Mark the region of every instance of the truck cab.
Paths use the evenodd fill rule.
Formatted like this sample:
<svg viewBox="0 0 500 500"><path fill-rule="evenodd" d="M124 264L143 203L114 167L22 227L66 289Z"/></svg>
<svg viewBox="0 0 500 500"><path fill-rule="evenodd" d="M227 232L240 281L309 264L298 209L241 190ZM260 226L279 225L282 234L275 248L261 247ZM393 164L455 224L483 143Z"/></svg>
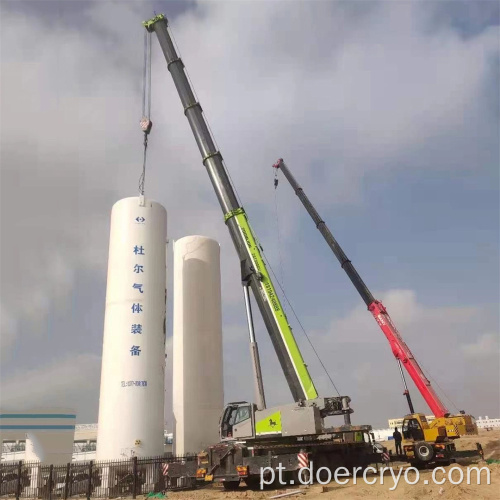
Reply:
<svg viewBox="0 0 500 500"><path fill-rule="evenodd" d="M422 441L425 439L424 434L424 427L427 422L425 416L418 414L415 414L406 416L403 422L402 431L404 441Z"/></svg>
<svg viewBox="0 0 500 500"><path fill-rule="evenodd" d="M235 402L227 404L220 419L220 441L229 441L255 437L254 436L254 423L253 425L255 411L254 404L243 401L241 402Z"/></svg>

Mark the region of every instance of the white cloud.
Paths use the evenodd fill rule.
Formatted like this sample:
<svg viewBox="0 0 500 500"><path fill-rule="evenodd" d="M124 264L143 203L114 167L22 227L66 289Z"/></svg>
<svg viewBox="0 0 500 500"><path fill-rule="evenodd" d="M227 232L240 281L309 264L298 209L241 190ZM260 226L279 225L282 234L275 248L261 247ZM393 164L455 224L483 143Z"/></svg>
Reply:
<svg viewBox="0 0 500 500"><path fill-rule="evenodd" d="M495 319L487 315L483 309L476 307L429 307L420 302L415 292L411 290L390 290L376 295L381 298L402 336L445 404L450 406L449 397L458 405L475 414L479 414L478 406L485 405L491 407L498 402L498 380L489 377L472 391L464 390L463 386L471 387L471 383L466 381L470 360L488 356L490 362L485 368L488 373L498 372L498 336L487 330L495 324ZM404 411L404 400L394 397L402 393L402 385L397 366L387 340L366 307L360 306L352 309L343 317L333 319L326 333L312 332L311 336L318 352L341 390L353 397L353 405L361 415L369 415L376 421L382 422L385 415ZM323 373L315 366L312 370L314 379L321 381L318 385L322 393L331 392L331 387ZM427 412L427 407L414 387L408 374L405 374L416 406ZM472 344L468 341L472 331L479 340ZM308 359L312 359L313 353L307 352ZM451 412L456 409L451 405Z"/></svg>
<svg viewBox="0 0 500 500"><path fill-rule="evenodd" d="M466 344L461 346L461 348L465 356L472 358L476 358L493 357L497 359L500 359L499 333L484 333L478 338L476 342Z"/></svg>
<svg viewBox="0 0 500 500"><path fill-rule="evenodd" d="M77 418L79 422L85 422L93 413L93 408L89 409L87 405L82 405L82 401L92 400L99 391L99 385L101 366L100 356L85 354L67 357L54 363L29 370L25 370L21 375L2 381L1 390L1 402L3 410L20 410L36 408L45 408L56 407L62 404L66 407L77 409ZM22 362L21 356L18 362Z"/></svg>
<svg viewBox="0 0 500 500"><path fill-rule="evenodd" d="M427 335L431 336L435 332L450 331L457 326L470 322L480 314L479 309L472 307L433 307L425 306L417 300L416 293L412 290L390 290L375 295L383 303L396 326L406 340L415 338L416 342ZM329 336L341 342L349 342L353 343L364 342L368 344L378 343L382 337L372 333L376 324L371 314L360 300L360 304L343 316L333 318L329 328ZM430 326L432 332L428 331Z"/></svg>
<svg viewBox="0 0 500 500"><path fill-rule="evenodd" d="M383 170L391 164L390 158L423 144L427 137L454 131L462 122L463 114L475 104L487 63L487 55L497 49L495 29L466 42L449 29L432 36L418 31L419 8L382 5L363 15L356 9L321 1L311 7L295 3L293 10L283 3L209 3L202 3L176 20L173 28L185 61L230 167L246 201L265 205L270 212L273 204L262 198L262 172L268 172L271 187L271 164L280 154L290 158L294 171L320 195L328 190L328 198L333 203L359 200L359 189L365 169ZM18 200L16 221L4 216L2 227L7 242L15 236L19 261L32 264L35 270L23 269L23 291L34 286L42 309L57 301L57 289L65 296L71 276L54 278L50 263L55 247L66 249L63 266L68 270L88 266L104 267L107 218L113 201L134 192L142 154L137 124L140 108L141 6L135 3L120 4L119 13L111 2L96 2L87 14L91 29L80 33L73 25L46 26L42 21L5 11L2 39L12 49L3 53L2 68L3 120L2 136L5 207ZM150 195L165 202L179 234L206 231L231 247L188 127L161 53L154 44L154 127L147 183ZM333 158L338 168L328 170L320 185L309 168L311 162ZM29 314L21 300L3 296L4 305L15 317ZM293 218L282 221L284 239L293 235ZM5 281L14 286L14 268L7 266ZM301 209L295 202L285 208L293 214ZM109 16L118 14L121 22L109 25ZM336 33L327 39L318 35L323 31ZM31 36L19 41L19 29ZM283 30L276 30L275 19L285 19L279 23Z"/></svg>
<svg viewBox="0 0 500 500"><path fill-rule="evenodd" d="M0 326L1 330L0 341L0 355L2 360L7 359L11 352L11 349L14 344L16 340L16 334L18 327L17 323L17 319L6 310L2 304L0 304Z"/></svg>

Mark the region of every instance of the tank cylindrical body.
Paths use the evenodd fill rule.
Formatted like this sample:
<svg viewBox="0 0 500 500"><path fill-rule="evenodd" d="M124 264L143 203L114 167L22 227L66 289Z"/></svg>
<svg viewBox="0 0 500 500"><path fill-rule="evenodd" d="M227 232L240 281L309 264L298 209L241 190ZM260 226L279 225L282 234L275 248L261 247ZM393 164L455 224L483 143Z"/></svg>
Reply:
<svg viewBox="0 0 500 500"><path fill-rule="evenodd" d="M166 276L166 210L158 203L137 197L119 200L112 208L106 300L97 444L97 459L115 459L133 456L156 456L163 455L164 415L165 336Z"/></svg>
<svg viewBox="0 0 500 500"><path fill-rule="evenodd" d="M175 422L174 435L175 454L182 454L200 451L208 445L218 442L219 438L218 426L224 402L223 389L222 335L221 304L220 247L216 241L202 236L187 236L174 242L173 379L173 410Z"/></svg>
<svg viewBox="0 0 500 500"><path fill-rule="evenodd" d="M63 465L71 462L73 453L74 433L74 429L70 430L36 431L26 433L25 456L25 462L34 462L38 461L45 465Z"/></svg>

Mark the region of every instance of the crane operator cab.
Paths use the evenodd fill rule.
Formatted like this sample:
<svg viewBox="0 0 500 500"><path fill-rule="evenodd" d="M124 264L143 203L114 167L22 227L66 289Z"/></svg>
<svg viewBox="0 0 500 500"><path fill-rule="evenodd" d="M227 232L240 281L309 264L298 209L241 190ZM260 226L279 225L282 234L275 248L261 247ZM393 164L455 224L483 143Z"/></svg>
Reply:
<svg viewBox="0 0 500 500"><path fill-rule="evenodd" d="M244 438L249 438L253 437L253 428L254 410L253 405L247 402L237 402L233 403L229 403L224 410L220 422L220 437L221 441L236 440Z"/></svg>
<svg viewBox="0 0 500 500"><path fill-rule="evenodd" d="M414 415L410 415L404 419L402 428L403 438L410 441L420 441L424 440L424 432L420 423L418 419Z"/></svg>

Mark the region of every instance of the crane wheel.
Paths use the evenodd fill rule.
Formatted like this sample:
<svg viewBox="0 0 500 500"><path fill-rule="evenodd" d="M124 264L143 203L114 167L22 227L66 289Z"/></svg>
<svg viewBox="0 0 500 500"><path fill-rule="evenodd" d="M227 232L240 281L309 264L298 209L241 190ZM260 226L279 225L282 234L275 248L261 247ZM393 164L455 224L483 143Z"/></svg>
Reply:
<svg viewBox="0 0 500 500"><path fill-rule="evenodd" d="M222 483L225 490L228 490L233 491L238 489L239 487L240 481L225 481Z"/></svg>
<svg viewBox="0 0 500 500"><path fill-rule="evenodd" d="M252 490L256 491L260 489L260 480L259 476L251 476L244 479L247 486L250 490Z"/></svg>
<svg viewBox="0 0 500 500"><path fill-rule="evenodd" d="M415 444L415 453L418 459L422 462L428 462L432 460L434 456L434 450L431 444L424 442L420 442Z"/></svg>

